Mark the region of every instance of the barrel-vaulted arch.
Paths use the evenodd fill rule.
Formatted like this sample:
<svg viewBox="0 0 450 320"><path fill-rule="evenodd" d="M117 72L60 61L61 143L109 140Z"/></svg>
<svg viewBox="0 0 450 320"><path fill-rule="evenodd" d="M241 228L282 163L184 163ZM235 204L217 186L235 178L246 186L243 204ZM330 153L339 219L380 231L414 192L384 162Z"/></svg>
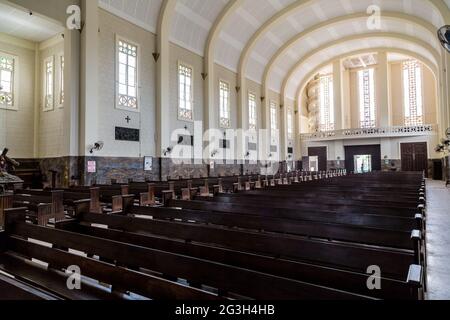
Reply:
<svg viewBox="0 0 450 320"><path fill-rule="evenodd" d="M355 50L357 51L350 51L333 57L313 67L313 69L300 78L298 87L296 91L295 98L298 103L301 99L301 96L309 81L319 72L325 68L330 65L335 61L344 59L348 57L383 51L390 53L399 54L415 59L423 63L432 73L437 85L439 82L439 72L438 65L434 62L428 58L414 51L403 48L383 47L372 47L374 48Z"/></svg>
<svg viewBox="0 0 450 320"><path fill-rule="evenodd" d="M284 8L278 12L261 26L254 34L244 47L239 60L238 69L238 84L241 84L244 80L246 76L245 69L249 59L250 55L256 44L260 39L272 30L275 26L283 21L286 21L294 13L304 8L310 7L319 2L321 0L299 0ZM369 6L374 4L378 5L382 11L382 15L386 7L389 8L391 3L395 2L399 3L399 1L378 1L375 3L370 0L359 0L357 5L363 7L366 11ZM443 7L438 1L428 0L412 0L408 2L415 3L429 4L438 14ZM444 15L440 15L439 19L434 19L434 23L435 27L439 27L444 22ZM419 17L429 13L420 12L415 15ZM412 13L408 15L415 16ZM399 5L403 8L403 6Z"/></svg>
<svg viewBox="0 0 450 320"><path fill-rule="evenodd" d="M163 149L168 147L170 144L170 135L167 131L170 127L170 118L167 111L170 106L170 84L169 82L170 60L169 37L171 29L171 22L176 4L176 0L164 0L161 5L157 26L157 35L155 52L157 56L156 75L157 73L156 92L156 126L157 156L162 157L164 156Z"/></svg>
<svg viewBox="0 0 450 320"><path fill-rule="evenodd" d="M315 59L319 62L327 60L335 60L338 55L346 56L350 53L359 49L369 51L375 48L386 46L389 50L407 48L411 51L420 53L425 61L428 61L439 70L440 66L439 53L425 42L419 41L413 37L406 39L404 35L400 34L382 33L369 33L345 38L323 46L304 56L297 64L297 65L284 80L281 97L285 100L287 96L293 97L299 83L301 77L296 77L295 82L293 76L297 71L301 72L308 63L310 59ZM290 81L294 81L290 85L290 89L287 91L287 85ZM322 54L328 50L329 58Z"/></svg>
<svg viewBox="0 0 450 320"><path fill-rule="evenodd" d="M289 51L295 48L301 41L306 39L311 35L318 32L321 33L321 32L338 25L343 25L348 23L350 28L352 23L363 20L363 23L367 18L367 14L365 13L357 13L340 17L320 23L300 33L283 45L271 59L265 68L262 81L263 92L268 92L269 88L275 91L280 91L280 88L269 87L269 78L271 77L273 69L280 63L282 63L284 56L289 53ZM429 32L427 34L430 45L433 45L435 49L439 49L440 44L435 36L434 38L435 30L434 25L422 19L402 13L394 12L383 12L383 23L387 20L392 20L400 22L408 27L410 26L413 28L420 27Z"/></svg>
<svg viewBox="0 0 450 320"><path fill-rule="evenodd" d="M214 79L214 66L215 62L214 57L216 50L217 41L224 24L232 13L240 7L244 0L230 0L216 19L210 30L205 46L204 57L204 68L203 72L204 82L204 122L205 130L214 127L217 114L215 108L211 107L215 105L214 96L214 90L215 86Z"/></svg>
<svg viewBox="0 0 450 320"><path fill-rule="evenodd" d="M393 40L393 44L409 44L416 45L421 48L427 53L431 55L431 59L435 65L440 66L440 53L429 44L423 41L410 36L406 36L403 34L374 32L376 33L372 33L360 34L351 36L336 40L325 45L318 47L301 58L286 76L283 82L281 93L282 98L290 97L294 97L296 89L299 83L299 79L294 79L295 74L300 70L307 60L317 55L318 56L327 49L340 47L340 49L344 49L349 46L349 42L357 42L364 46L364 42L373 39L379 39L383 41L389 39Z"/></svg>
<svg viewBox="0 0 450 320"><path fill-rule="evenodd" d="M301 114L300 110L301 106L301 97L309 81L319 72L328 66L333 64L334 61L341 61L347 57L376 52L385 52L404 55L415 59L422 62L432 73L436 82L436 90L439 90L440 83L438 66L433 62L421 54L418 54L416 50L411 50L404 48L395 48L383 46L379 47L375 47L368 49L363 49L347 52L333 57L314 67L312 71L308 72L301 80L295 95L296 99L295 106L296 113L295 120L296 135L298 135L305 132L301 126ZM438 93L437 106L437 111L439 115L442 111L443 104ZM301 157L300 141L298 138L295 142L297 147L297 157Z"/></svg>
<svg viewBox="0 0 450 320"><path fill-rule="evenodd" d="M238 101L238 125L243 128L245 128L247 124L246 99L246 88L247 76L245 72L245 69L252 50L259 39L264 35L270 32L273 26L277 25L281 20L289 20L289 15L297 9L303 7L313 6L320 0L300 0L280 10L260 27L246 44L240 56L238 67L237 86L239 88ZM430 20L433 20L435 26L439 25L443 20L443 15L439 14L439 10L440 10L433 0L413 0L410 2L426 4L432 7L432 10L425 10L427 18L431 16ZM267 128L268 124L268 107L269 99L265 99L265 102L263 106L262 118L263 128ZM380 1L376 4L381 6L381 5L390 1ZM282 119L282 132L284 129L283 122L283 116ZM369 1L367 5L374 4ZM422 16L423 11L417 15ZM265 98L266 94L264 93L262 98ZM407 7L404 11L409 12ZM280 98L284 100L283 94ZM431 15L429 11L433 11ZM357 3L363 2L362 0ZM282 145L284 139L282 139ZM438 13L436 14L437 9Z"/></svg>
<svg viewBox="0 0 450 320"><path fill-rule="evenodd" d="M245 87L246 81L249 78L246 71L249 58L257 43L262 37L268 33L278 24L283 20L287 20L291 17L293 12L298 12L299 10L313 6L321 0L302 0L294 3L281 10L264 24L258 30L247 43L243 50L239 60L237 82L241 90L238 99L238 118L240 119L239 124L245 128L247 113L245 109L246 101ZM263 127L268 127L268 105L269 101L267 98L263 107L262 118ZM380 1L376 3L382 7L392 8L399 10L399 15L403 14L400 11L404 7L400 6L400 10L397 6L392 7L388 2L390 1ZM358 1L358 8L363 8L367 11L367 7L374 3L370 1ZM431 5L434 10L439 10L432 1L424 0L417 0L412 2ZM443 21L443 17L441 17L432 19L435 27L437 26ZM411 16L412 20L421 16L420 12L415 12L416 15L406 14L402 17ZM263 80L263 97L267 96L267 91L265 86L268 82ZM425 28L429 29L432 24L428 23ZM366 11L364 16L368 16ZM314 29L313 25L310 29ZM439 16L438 14L433 16ZM334 19L340 19L338 17Z"/></svg>
<svg viewBox="0 0 450 320"><path fill-rule="evenodd" d="M440 50L439 52L428 43L411 36L406 36L403 34L376 32L361 34L350 36L336 40L321 46L313 50L301 58L291 70L283 81L281 92L282 106L287 105L287 98L295 99L294 96L298 83L294 78L295 73L304 69L309 59L316 59L320 62L336 56L340 54L344 54L361 49L369 50L375 47L380 47L387 46L390 48L407 48L413 45L414 51L419 52L436 66L439 66ZM283 147L286 144L287 140L284 130L286 119L286 108L282 108L281 115L281 136L282 138L280 142ZM324 54L328 49L330 57L324 56ZM287 91L288 84L290 85Z"/></svg>
<svg viewBox="0 0 450 320"><path fill-rule="evenodd" d="M282 105L286 105L286 92L280 89L281 83L276 89L268 87L269 79L274 80L271 76L270 71L281 56L295 46L306 42L302 41L315 34L320 34L324 30L335 27L339 25L346 26L348 23L348 27L342 28L352 30L352 26L357 20L361 25L365 25L368 15L364 12L344 16L320 23L310 28L305 30L296 36L280 48L277 54L273 57L267 66L263 76L262 87L263 96L269 96L269 88L276 92L282 92L281 98ZM396 12L383 12L383 21L381 30L375 33L383 34L382 31L393 30L401 32L409 31L410 40L415 33L409 30L417 31L417 35L423 42L428 41L429 47L434 49L439 52L439 44L434 35L435 31L434 25L422 19L402 13ZM287 140L286 128L287 118L287 108L283 108L280 113L281 125L281 143L283 151ZM269 105L270 101L267 99L265 103L262 107L263 123L266 122L266 126L268 126L269 117L268 113L270 109ZM408 26L408 28L399 28L395 23L391 24L390 20L402 25ZM308 50L294 50L297 54ZM286 60L284 58L279 60L286 64ZM245 100L241 103L245 106ZM313 50L312 46L309 50ZM361 28L362 32L365 29ZM336 42L341 42L341 39ZM418 36L420 32L421 37Z"/></svg>

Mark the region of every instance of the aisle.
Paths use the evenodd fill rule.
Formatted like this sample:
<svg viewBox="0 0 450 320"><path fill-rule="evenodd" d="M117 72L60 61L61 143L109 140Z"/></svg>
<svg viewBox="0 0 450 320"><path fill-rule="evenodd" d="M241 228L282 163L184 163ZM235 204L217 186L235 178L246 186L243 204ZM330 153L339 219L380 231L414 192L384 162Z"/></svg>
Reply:
<svg viewBox="0 0 450 320"><path fill-rule="evenodd" d="M429 180L427 183L427 235L428 273L428 299L437 300L450 299L450 188L446 189L444 183L439 181L433 181Z"/></svg>

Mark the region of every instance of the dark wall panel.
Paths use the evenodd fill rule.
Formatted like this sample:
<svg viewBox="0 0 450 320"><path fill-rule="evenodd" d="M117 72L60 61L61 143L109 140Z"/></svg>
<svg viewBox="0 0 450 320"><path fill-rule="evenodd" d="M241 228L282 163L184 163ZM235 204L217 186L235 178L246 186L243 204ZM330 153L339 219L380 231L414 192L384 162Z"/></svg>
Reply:
<svg viewBox="0 0 450 320"><path fill-rule="evenodd" d="M347 172L354 172L354 156L359 155L371 155L372 159L372 171L381 171L381 145L364 145L362 146L345 146L345 156L346 162L345 160L346 168Z"/></svg>
<svg viewBox="0 0 450 320"><path fill-rule="evenodd" d="M312 147L308 148L308 156L310 157L317 156L319 161L319 171L326 171L327 169L327 160L328 162L327 153L327 148L325 147Z"/></svg>

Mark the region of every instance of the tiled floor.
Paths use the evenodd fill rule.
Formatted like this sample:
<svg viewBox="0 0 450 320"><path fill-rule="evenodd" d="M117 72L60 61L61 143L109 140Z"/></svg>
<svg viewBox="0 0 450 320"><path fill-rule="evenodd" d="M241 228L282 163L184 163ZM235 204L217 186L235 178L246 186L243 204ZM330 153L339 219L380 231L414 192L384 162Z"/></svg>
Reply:
<svg viewBox="0 0 450 320"><path fill-rule="evenodd" d="M450 187L446 189L444 183L436 181L427 181L427 244L428 266L428 299L435 300L450 300Z"/></svg>

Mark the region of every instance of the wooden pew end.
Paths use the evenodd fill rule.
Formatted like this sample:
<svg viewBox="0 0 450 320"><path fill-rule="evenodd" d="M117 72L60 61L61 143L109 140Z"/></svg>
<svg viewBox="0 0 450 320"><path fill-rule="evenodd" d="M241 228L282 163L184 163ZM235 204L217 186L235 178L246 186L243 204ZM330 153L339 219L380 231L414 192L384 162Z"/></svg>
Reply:
<svg viewBox="0 0 450 320"><path fill-rule="evenodd" d="M407 283L415 287L420 288L423 286L423 270L422 266L414 264L410 266L407 279Z"/></svg>

